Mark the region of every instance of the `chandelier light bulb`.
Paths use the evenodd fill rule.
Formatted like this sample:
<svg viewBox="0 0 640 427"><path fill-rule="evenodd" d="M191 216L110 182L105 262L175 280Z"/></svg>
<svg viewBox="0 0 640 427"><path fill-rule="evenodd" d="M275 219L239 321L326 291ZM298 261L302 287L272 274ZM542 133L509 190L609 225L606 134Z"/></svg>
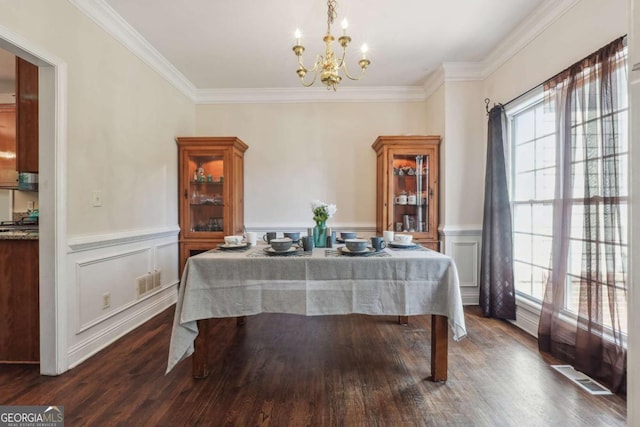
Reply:
<svg viewBox="0 0 640 427"><path fill-rule="evenodd" d="M343 34L346 35L346 31L348 27L348 20L345 18L344 18L341 24L343 30Z"/></svg>
<svg viewBox="0 0 640 427"><path fill-rule="evenodd" d="M301 33L300 29L297 28L295 31L294 36L296 40L296 45L300 45L300 39L302 34Z"/></svg>
<svg viewBox="0 0 640 427"><path fill-rule="evenodd" d="M361 47L362 57L364 59L366 59L366 55L368 51L368 46L365 44L364 43Z"/></svg>

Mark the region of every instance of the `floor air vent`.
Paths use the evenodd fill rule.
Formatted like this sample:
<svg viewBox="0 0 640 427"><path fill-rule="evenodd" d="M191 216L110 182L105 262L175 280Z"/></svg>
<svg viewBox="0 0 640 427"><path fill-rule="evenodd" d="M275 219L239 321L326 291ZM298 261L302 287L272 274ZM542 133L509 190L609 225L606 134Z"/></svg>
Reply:
<svg viewBox="0 0 640 427"><path fill-rule="evenodd" d="M551 367L569 379L583 389L593 395L611 395L612 393L605 387L581 372L577 371L570 365L551 365Z"/></svg>

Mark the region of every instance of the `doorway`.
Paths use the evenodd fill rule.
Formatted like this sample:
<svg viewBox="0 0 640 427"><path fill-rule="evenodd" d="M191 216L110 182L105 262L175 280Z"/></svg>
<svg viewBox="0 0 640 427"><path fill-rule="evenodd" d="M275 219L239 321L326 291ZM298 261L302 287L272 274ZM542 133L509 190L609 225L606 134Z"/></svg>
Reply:
<svg viewBox="0 0 640 427"><path fill-rule="evenodd" d="M57 375L67 370L66 343L67 323L66 319L67 299L64 288L66 259L66 183L65 179L66 139L67 71L65 62L19 36L0 26L0 48L5 50L38 66L39 90L39 151L39 242L40 354L40 373L46 375Z"/></svg>

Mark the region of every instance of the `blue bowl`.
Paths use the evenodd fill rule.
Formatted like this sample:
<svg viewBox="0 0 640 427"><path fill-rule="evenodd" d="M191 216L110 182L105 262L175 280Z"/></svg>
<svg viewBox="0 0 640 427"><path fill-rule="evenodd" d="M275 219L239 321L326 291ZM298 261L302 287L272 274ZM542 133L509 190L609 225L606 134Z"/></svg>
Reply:
<svg viewBox="0 0 640 427"><path fill-rule="evenodd" d="M357 237L357 233L355 232L341 232L340 235L341 239L345 240L348 239L354 239Z"/></svg>

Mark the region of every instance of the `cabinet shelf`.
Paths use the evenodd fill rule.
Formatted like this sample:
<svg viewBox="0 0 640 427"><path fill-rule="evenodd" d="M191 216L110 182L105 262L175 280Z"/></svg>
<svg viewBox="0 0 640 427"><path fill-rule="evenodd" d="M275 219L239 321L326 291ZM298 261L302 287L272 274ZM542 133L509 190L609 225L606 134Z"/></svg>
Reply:
<svg viewBox="0 0 640 427"><path fill-rule="evenodd" d="M225 182L215 181L217 182L199 181L190 181L190 184L193 185L202 185L213 186L218 185L216 186L220 186Z"/></svg>

